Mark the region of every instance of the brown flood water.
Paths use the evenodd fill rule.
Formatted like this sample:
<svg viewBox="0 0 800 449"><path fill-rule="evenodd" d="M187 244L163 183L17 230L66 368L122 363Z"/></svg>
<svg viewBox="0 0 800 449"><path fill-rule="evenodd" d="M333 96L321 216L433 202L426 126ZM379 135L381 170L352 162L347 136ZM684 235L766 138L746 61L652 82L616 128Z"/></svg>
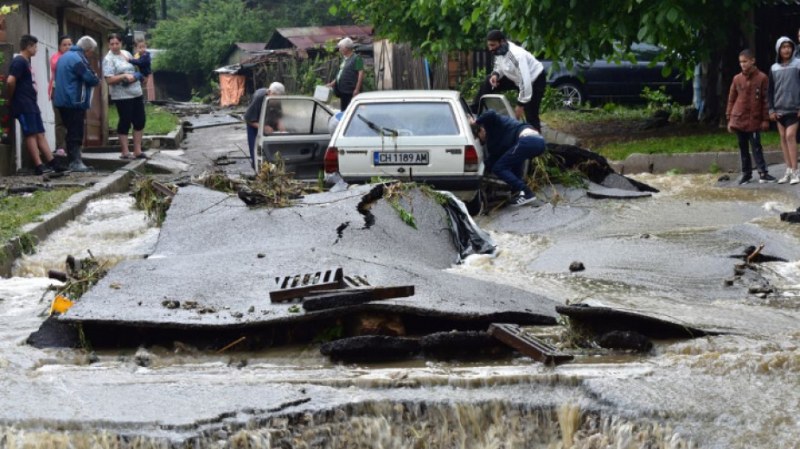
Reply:
<svg viewBox="0 0 800 449"><path fill-rule="evenodd" d="M249 425L221 427L193 441L200 447L241 447L528 448L750 447L795 448L800 440L800 267L795 256L789 262L765 264L761 272L781 293L764 299L722 287L735 259L723 267L709 253L736 254L755 237L780 236L766 243L764 253L771 254L773 241L795 246L789 253L798 255L800 228L780 222L776 212L796 209L795 196L776 189L717 189L711 176L645 176L637 178L663 190L652 199L562 204L557 207L591 208L595 216L537 234L517 234L483 216L479 224L492 232L501 250L497 257L475 257L452 271L539 292L565 302L582 302L652 312L668 318L728 330L730 334L683 341L660 341L649 355L588 355L554 369L543 367L523 357L492 363L449 363L418 361L366 366L332 364L313 347L278 348L258 353L208 354L187 347L148 349L149 367L136 366L134 350L102 352L97 363L89 365L81 350L36 350L20 343L39 325L48 306L46 269L62 267L65 256L89 249L111 263L149 253L158 235L123 195L94 203L81 222L62 230L40 246L40 253L21 262L13 279L0 279L0 397L43 388L56 382L66 398L87 390L99 392L95 398L81 398L87 411L73 418L79 425L62 426L58 409L36 423L14 421L14 412L25 416L25 406L5 412L0 429L0 446L12 448L89 447L163 447L186 436L178 431L153 432L117 425L127 415L112 404L137 404L137 397L119 397L141 386L173 385L175 391L156 401L179 415L185 397L215 388L228 392L208 409L236 408L236 392L260 386L267 390L302 388L315 398L316 410L299 405L278 416L249 421ZM583 260L588 272L576 275L564 269L573 260ZM102 420L93 415L92 410L110 410ZM130 435L125 446L114 436L119 433Z"/></svg>

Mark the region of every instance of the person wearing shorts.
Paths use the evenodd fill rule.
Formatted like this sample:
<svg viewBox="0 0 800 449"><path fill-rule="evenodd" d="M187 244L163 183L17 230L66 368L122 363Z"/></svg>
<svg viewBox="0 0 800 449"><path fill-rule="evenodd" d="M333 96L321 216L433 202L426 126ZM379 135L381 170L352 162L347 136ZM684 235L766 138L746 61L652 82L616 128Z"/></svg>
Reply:
<svg viewBox="0 0 800 449"><path fill-rule="evenodd" d="M64 171L65 169L58 165L53 156L46 138L44 126L37 102L37 92L30 61L36 54L38 49L38 39L34 36L25 34L20 38L20 52L10 63L6 84L11 106L12 116L19 121L25 145L33 162L36 174L41 175L55 170Z"/></svg>
<svg viewBox="0 0 800 449"><path fill-rule="evenodd" d="M103 75L108 85L111 99L116 106L119 117L117 132L121 149L120 159L148 159L142 151L142 142L143 132L146 122L143 93L141 82L144 77L142 73L136 70L135 66L129 62L133 58L130 53L122 49L122 38L118 33L113 33L108 37L109 51L103 60ZM133 127L133 155L129 151L128 136L131 126Z"/></svg>
<svg viewBox="0 0 800 449"><path fill-rule="evenodd" d="M776 61L770 68L768 94L768 108L770 119L777 122L783 158L787 168L784 176L778 180L778 183L785 183L796 184L800 183L800 176L797 165L797 147L796 136L798 128L798 114L800 114L800 61L794 57L795 49L795 44L790 38L783 36L776 41L775 48L777 54Z"/></svg>

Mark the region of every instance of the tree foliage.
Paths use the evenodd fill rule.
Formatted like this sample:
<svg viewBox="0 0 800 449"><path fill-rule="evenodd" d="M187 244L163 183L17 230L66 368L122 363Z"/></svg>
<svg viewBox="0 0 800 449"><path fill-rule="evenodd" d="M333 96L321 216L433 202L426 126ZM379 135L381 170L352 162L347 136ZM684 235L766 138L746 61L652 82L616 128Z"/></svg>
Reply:
<svg viewBox="0 0 800 449"><path fill-rule="evenodd" d="M96 0L101 7L123 19L130 19L132 23L137 23L144 24L149 23L157 18L157 8L160 0L130 0L131 6L131 17L128 16L128 0Z"/></svg>
<svg viewBox="0 0 800 449"><path fill-rule="evenodd" d="M224 56L234 42L263 41L270 31L261 13L247 10L242 0L203 0L194 14L175 19L160 21L155 29L151 30L152 37L150 47L167 50L154 61L156 68L181 72L194 75L200 75L205 78L210 77L213 70L219 66Z"/></svg>
<svg viewBox="0 0 800 449"><path fill-rule="evenodd" d="M424 54L433 55L442 51L475 49L483 46L486 31L493 28L503 29L510 38L545 58L567 63L605 58L630 58L625 49L634 41L661 45L669 50L663 57L670 67L690 73L696 62L709 60L714 52L728 44L731 29L738 29L761 0L606 0L602 2L570 0L397 0L389 2L382 0L340 0L339 6L331 8L333 13L344 11L353 14L357 20L374 24L377 33L392 40L411 43Z"/></svg>

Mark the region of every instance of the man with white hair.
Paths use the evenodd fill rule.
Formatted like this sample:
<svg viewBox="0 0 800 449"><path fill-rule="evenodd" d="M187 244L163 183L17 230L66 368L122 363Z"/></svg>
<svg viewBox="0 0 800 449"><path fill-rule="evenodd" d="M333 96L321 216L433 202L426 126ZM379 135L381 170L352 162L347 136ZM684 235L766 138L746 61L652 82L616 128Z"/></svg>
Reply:
<svg viewBox="0 0 800 449"><path fill-rule="evenodd" d="M279 82L272 82L268 88L261 88L255 91L246 111L244 115L244 120L247 124L247 136L251 166L255 169L255 141L259 131L259 122L261 111L265 96L278 96L285 95L285 86ZM270 107L267 112L263 133L270 134L276 131L286 131L281 120L282 112L279 105L276 107Z"/></svg>
<svg viewBox="0 0 800 449"><path fill-rule="evenodd" d="M91 68L87 58L92 56L97 50L97 43L91 36L83 36L57 62L55 86L53 98L53 105L58 108L67 131L65 139L70 170L80 172L92 170L83 163L81 153L84 136L84 124L86 112L91 106L91 100L94 87L99 84L100 79Z"/></svg>
<svg viewBox="0 0 800 449"><path fill-rule="evenodd" d="M364 76L364 63L361 57L354 53L355 44L349 37L345 37L336 45L343 57L338 74L335 79L327 84L327 87L333 88L334 92L340 100L340 108L343 112L347 108L353 97L361 93Z"/></svg>

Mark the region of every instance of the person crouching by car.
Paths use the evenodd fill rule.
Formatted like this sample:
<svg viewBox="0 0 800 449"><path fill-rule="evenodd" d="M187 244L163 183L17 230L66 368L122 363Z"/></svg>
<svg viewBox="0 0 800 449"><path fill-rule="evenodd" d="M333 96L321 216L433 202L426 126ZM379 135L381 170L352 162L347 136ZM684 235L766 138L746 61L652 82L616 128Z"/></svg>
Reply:
<svg viewBox="0 0 800 449"><path fill-rule="evenodd" d="M246 111L243 118L247 125L247 137L251 167L255 168L255 143L259 130L259 122L263 101L265 96L278 96L285 95L285 86L279 82L272 82L268 88L261 88L255 91ZM271 108L267 112L263 133L270 134L276 131L286 131L280 119L281 111L277 108Z"/></svg>
<svg viewBox="0 0 800 449"><path fill-rule="evenodd" d="M515 193L512 200L512 205L517 207L532 203L537 200L534 194L523 179L525 162L543 154L545 150L545 141L537 131L529 124L523 123L506 116L499 115L493 110L489 110L478 117L472 124L476 127L472 130L487 149L488 153L486 165L489 170L509 185Z"/></svg>

